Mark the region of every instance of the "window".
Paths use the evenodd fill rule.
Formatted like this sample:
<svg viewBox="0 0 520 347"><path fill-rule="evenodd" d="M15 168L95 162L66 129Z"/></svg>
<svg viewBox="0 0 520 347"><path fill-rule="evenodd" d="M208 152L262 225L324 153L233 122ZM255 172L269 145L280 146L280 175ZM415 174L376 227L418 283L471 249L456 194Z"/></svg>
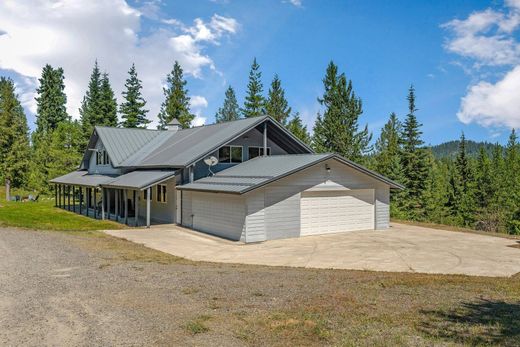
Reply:
<svg viewBox="0 0 520 347"><path fill-rule="evenodd" d="M165 185L157 185L157 202L166 203L167 203L167 186Z"/></svg>
<svg viewBox="0 0 520 347"><path fill-rule="evenodd" d="M96 153L96 164L99 165L110 165L110 160L106 150L98 150Z"/></svg>
<svg viewBox="0 0 520 347"><path fill-rule="evenodd" d="M219 162L222 163L240 163L243 161L242 156L243 149L242 146L224 146L219 149Z"/></svg>
<svg viewBox="0 0 520 347"><path fill-rule="evenodd" d="M143 192L143 198L146 202L147 198L147 193L148 189L145 189ZM150 189L151 194L150 199L151 201L153 198L153 189Z"/></svg>
<svg viewBox="0 0 520 347"><path fill-rule="evenodd" d="M264 150L263 147L254 147L252 146L248 148L248 151L249 159L252 159L256 157L261 156L264 154ZM267 154L268 156L271 155L271 148L269 147L267 147Z"/></svg>

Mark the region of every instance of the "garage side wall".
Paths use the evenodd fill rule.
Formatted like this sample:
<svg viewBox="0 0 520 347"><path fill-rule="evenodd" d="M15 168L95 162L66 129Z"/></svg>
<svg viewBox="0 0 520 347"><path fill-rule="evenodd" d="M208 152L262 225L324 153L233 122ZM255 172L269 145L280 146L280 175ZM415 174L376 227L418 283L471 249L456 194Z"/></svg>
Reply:
<svg viewBox="0 0 520 347"><path fill-rule="evenodd" d="M197 230L232 240L240 240L245 241L246 204L244 197L230 194L194 192L184 191L182 197L183 214L182 217L182 225Z"/></svg>
<svg viewBox="0 0 520 347"><path fill-rule="evenodd" d="M389 228L390 214L390 193L389 188L379 188L375 190L375 228L376 230Z"/></svg>

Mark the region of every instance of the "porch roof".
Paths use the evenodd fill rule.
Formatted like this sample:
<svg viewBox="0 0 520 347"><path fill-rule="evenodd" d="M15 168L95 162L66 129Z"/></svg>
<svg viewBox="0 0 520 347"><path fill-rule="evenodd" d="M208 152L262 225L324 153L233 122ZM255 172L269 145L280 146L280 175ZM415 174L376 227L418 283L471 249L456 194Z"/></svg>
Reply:
<svg viewBox="0 0 520 347"><path fill-rule="evenodd" d="M175 176L176 171L147 170L145 171L134 171L117 177L107 182L100 184L103 187L113 188L128 189L134 189L143 190L149 187L154 185L159 184Z"/></svg>
<svg viewBox="0 0 520 347"><path fill-rule="evenodd" d="M115 176L96 174L90 174L85 170L80 170L71 172L62 176L57 177L49 181L52 183L72 185L90 187L97 187L106 182L113 180Z"/></svg>

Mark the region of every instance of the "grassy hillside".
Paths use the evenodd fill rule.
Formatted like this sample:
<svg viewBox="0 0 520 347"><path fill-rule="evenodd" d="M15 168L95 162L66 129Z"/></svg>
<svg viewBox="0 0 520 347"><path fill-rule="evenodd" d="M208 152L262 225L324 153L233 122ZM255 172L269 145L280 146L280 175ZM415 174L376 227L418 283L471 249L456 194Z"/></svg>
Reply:
<svg viewBox="0 0 520 347"><path fill-rule="evenodd" d="M458 149L460 142L459 140L453 140L455 141L450 141L437 145L430 147L434 155L437 159L446 158L455 158L457 154ZM469 156L477 156L481 147L484 146L489 155L496 145L491 143L485 142L478 142L470 140L466 140L466 146L467 152Z"/></svg>

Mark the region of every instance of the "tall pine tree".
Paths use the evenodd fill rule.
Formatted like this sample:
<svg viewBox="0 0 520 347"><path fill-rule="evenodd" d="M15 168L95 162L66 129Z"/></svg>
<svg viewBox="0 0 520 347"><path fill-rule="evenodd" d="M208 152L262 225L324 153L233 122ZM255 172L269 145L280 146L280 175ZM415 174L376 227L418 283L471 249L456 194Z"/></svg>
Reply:
<svg viewBox="0 0 520 347"><path fill-rule="evenodd" d="M270 116L276 120L283 125L286 125L287 120L291 113L291 108L288 106L288 102L285 97L285 92L281 85L281 82L278 76L279 75L275 75L268 92L268 98L266 101L265 106L266 114Z"/></svg>
<svg viewBox="0 0 520 347"><path fill-rule="evenodd" d="M10 187L20 187L25 184L30 160L29 131L25 114L16 94L13 80L2 77L0 79L0 179L3 180L6 186L6 198L9 199L10 191Z"/></svg>
<svg viewBox="0 0 520 347"><path fill-rule="evenodd" d="M378 139L375 144L375 148L376 152L375 157L375 170L393 180L399 182L403 182L403 171L400 158L401 154L401 147L402 141L401 139L402 125L396 114L392 112L388 121L384 126Z"/></svg>
<svg viewBox="0 0 520 347"><path fill-rule="evenodd" d="M183 70L179 63L175 61L173 69L167 76L167 87L163 89L165 97L165 100L161 106L160 114L158 115L159 121L158 129L166 129L166 125L175 118L181 123L182 128L189 128L195 116L190 113L190 98L188 95L188 91L186 88L187 81L183 78Z"/></svg>
<svg viewBox="0 0 520 347"><path fill-rule="evenodd" d="M47 64L42 70L42 74L39 80L39 86L37 89L37 95L36 100L37 104L36 125L35 134L44 136L49 133L53 132L61 122L67 121L69 118L66 108L67 97L64 91L64 73L62 68L58 68L54 69L51 65Z"/></svg>
<svg viewBox="0 0 520 347"><path fill-rule="evenodd" d="M93 70L91 74L86 94L83 99L81 106L79 110L81 123L83 131L84 143L86 145L95 125L103 125L103 117L101 107L101 72L100 72L97 60L96 61Z"/></svg>
<svg viewBox="0 0 520 347"><path fill-rule="evenodd" d="M117 101L114 95L114 93L110 84L109 78L107 72L102 75L100 86L100 111L103 116L102 124L106 126L110 126L114 127L118 125L117 110Z"/></svg>
<svg viewBox="0 0 520 347"><path fill-rule="evenodd" d="M303 142L309 145L310 145L311 141L311 137L307 129L307 126L303 124L301 119L299 115L299 113L296 113L289 122L287 122L286 128L294 135L298 138Z"/></svg>
<svg viewBox="0 0 520 347"><path fill-rule="evenodd" d="M122 92L122 94L125 100L120 106L120 112L123 120L121 124L126 128L145 128L150 121L145 117L148 111L145 107L146 103L141 93L142 86L137 74L134 63L128 72L129 76L125 83L126 90Z"/></svg>
<svg viewBox="0 0 520 347"><path fill-rule="evenodd" d="M405 209L409 212L409 217L413 219L421 219L424 215L424 205L422 197L429 172L427 153L423 147L424 143L421 138L422 132L419 128L423 125L419 123L415 114L417 110L415 103L415 90L413 84L409 89L409 93L407 98L409 106L409 111L404 122L402 136L403 141L402 160L404 179L404 183L406 187Z"/></svg>
<svg viewBox="0 0 520 347"><path fill-rule="evenodd" d="M245 118L255 117L264 115L265 110L265 100L262 94L263 92L263 85L261 81L261 73L259 64L257 62L256 58L254 58L249 75L249 81L247 87L246 98L245 96L244 107L240 110Z"/></svg>
<svg viewBox="0 0 520 347"><path fill-rule="evenodd" d="M217 112L215 116L216 122L219 123L236 120L240 118L239 109L238 103L236 97L234 90L230 85L225 92L225 99L223 105Z"/></svg>
<svg viewBox="0 0 520 347"><path fill-rule="evenodd" d="M331 61L327 67L325 79L323 79L324 89L323 97L318 99L319 102L325 109L322 116L319 112L314 128L313 144L317 152L332 152L337 153L351 160L363 163L365 154L370 150L369 144L371 139L371 135L368 131L367 125L363 130L359 130L358 120L362 113L362 101L354 94L352 83L343 73L339 74L337 66Z"/></svg>

